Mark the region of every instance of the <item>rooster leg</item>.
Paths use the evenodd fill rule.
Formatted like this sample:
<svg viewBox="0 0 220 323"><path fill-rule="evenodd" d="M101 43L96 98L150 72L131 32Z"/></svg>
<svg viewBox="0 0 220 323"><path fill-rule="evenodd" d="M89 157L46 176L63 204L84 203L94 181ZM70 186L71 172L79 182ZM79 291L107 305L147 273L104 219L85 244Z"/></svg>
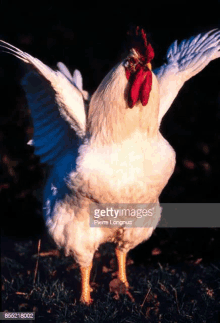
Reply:
<svg viewBox="0 0 220 323"><path fill-rule="evenodd" d="M121 249L116 248L115 251L118 263L118 277L121 282L125 285L126 289L130 288L129 287L129 284L127 280L126 271L126 257L127 253L120 250Z"/></svg>
<svg viewBox="0 0 220 323"><path fill-rule="evenodd" d="M82 292L80 301L85 304L88 305L89 305L93 302L92 301L90 294L90 283L89 285L90 278L90 274L92 266L92 261L90 265L91 266L85 267L80 267L81 272L82 288Z"/></svg>

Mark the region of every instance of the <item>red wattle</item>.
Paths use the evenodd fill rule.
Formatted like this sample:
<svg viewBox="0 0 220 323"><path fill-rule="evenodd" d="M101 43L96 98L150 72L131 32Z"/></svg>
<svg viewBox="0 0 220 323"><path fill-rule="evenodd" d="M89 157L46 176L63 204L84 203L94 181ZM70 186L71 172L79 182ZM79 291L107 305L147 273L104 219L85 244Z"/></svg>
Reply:
<svg viewBox="0 0 220 323"><path fill-rule="evenodd" d="M141 65L138 70L134 75L130 75L130 80L131 84L130 87L128 104L130 108L133 108L139 99L144 107L148 102L149 98L149 96L152 86L152 72L149 70L146 71Z"/></svg>
<svg viewBox="0 0 220 323"><path fill-rule="evenodd" d="M143 67L139 67L139 68L135 74L134 77L132 84L131 82L130 94L129 103L129 107L131 108L135 105L139 98L140 89L142 84L144 80L145 71L144 71Z"/></svg>
<svg viewBox="0 0 220 323"><path fill-rule="evenodd" d="M150 70L146 71L145 72L145 78L141 86L140 91L140 99L143 106L147 105L149 98L150 93L152 86L152 74Z"/></svg>

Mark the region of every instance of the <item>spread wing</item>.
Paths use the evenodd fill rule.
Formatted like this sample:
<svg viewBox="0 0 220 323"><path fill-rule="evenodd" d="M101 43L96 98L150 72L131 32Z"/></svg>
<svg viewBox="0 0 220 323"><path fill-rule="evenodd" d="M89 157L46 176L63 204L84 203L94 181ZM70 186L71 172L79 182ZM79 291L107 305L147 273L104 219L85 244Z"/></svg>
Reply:
<svg viewBox="0 0 220 323"><path fill-rule="evenodd" d="M72 150L76 151L76 145L77 137L82 138L85 136L86 126L85 99L88 99L88 94L82 88L82 76L77 69L72 76L66 66L62 63L57 63L59 70L55 71L44 64L39 60L11 45L3 41L0 41L0 46L3 50L19 58L32 67L31 72L26 74L22 81L22 85L26 93L28 104L30 108L34 129L34 135L33 140L28 144L33 144L35 148L35 153L40 156L41 162L45 162L51 165L56 165L59 159Z"/></svg>
<svg viewBox="0 0 220 323"><path fill-rule="evenodd" d="M187 40L183 40L178 46L177 39L169 48L166 56L167 62L159 68L152 72L157 76L160 86L160 102L159 123L169 108L176 97L179 91L186 81L200 72L213 60L220 57L220 31L215 29L204 34L200 34Z"/></svg>
<svg viewBox="0 0 220 323"><path fill-rule="evenodd" d="M0 48L4 51L17 57L29 65L31 71L26 74L22 81L22 85L25 91L33 122L34 130L33 140L29 143L34 145L36 154L40 156L41 162L45 162L51 166L49 175L44 190L43 198L44 202L44 216L49 219L53 214L54 207L57 201L64 198L69 191L67 183L69 173L75 169L78 150L79 139L83 139L86 131L86 114L85 110L87 106L85 101L89 99L88 93L83 90L81 73L77 70L72 75L64 64L60 62L57 64L59 70L55 71L44 64L39 60L11 45L3 41L0 41Z"/></svg>

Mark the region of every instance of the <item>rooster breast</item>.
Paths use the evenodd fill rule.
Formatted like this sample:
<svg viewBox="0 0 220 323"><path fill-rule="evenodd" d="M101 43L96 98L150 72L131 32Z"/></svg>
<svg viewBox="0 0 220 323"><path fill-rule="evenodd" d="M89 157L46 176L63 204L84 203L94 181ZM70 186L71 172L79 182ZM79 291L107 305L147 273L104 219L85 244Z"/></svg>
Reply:
<svg viewBox="0 0 220 323"><path fill-rule="evenodd" d="M78 167L78 171L85 181L89 182L90 190L94 200L96 200L100 203L116 203L120 201L120 203L147 203L158 198L161 192L167 183L173 172L175 165L175 151L159 132L157 137L150 140L143 133L135 132L130 137L119 144L113 144L109 146L95 147L88 144L83 145L80 150L80 155L77 161ZM108 199L111 197L110 202Z"/></svg>

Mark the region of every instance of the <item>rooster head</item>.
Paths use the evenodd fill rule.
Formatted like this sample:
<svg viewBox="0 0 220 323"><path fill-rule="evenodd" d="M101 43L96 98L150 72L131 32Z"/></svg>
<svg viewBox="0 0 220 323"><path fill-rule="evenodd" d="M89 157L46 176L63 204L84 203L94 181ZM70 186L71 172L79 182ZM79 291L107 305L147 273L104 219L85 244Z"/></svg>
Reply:
<svg viewBox="0 0 220 323"><path fill-rule="evenodd" d="M151 61L154 57L154 53L153 49L151 45L147 40L146 34L143 29L141 29L137 26L135 31L130 32L128 36L131 36L131 47L130 54L127 58L125 62L126 77L129 80L130 86L128 93L128 105L132 109L139 99L144 107L148 102L150 93L152 86L152 82Z"/></svg>
<svg viewBox="0 0 220 323"><path fill-rule="evenodd" d="M153 137L158 131L159 97L159 85L156 77L152 71L150 63L154 56L153 50L151 46L147 41L146 35L143 30L137 28L133 40L131 50L129 54L123 61L118 64L108 73L92 96L89 107L87 126L87 136L102 143L116 143L121 142L126 138L131 137L133 132L137 131L145 133L149 137Z"/></svg>

